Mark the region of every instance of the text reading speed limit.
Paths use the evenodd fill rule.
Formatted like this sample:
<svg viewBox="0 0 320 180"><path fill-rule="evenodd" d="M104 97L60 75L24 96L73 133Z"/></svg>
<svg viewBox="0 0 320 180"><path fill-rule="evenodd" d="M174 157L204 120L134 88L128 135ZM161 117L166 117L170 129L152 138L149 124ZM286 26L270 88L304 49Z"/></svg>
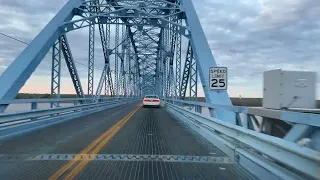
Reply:
<svg viewBox="0 0 320 180"><path fill-rule="evenodd" d="M227 68L225 67L212 67L209 69L210 79L210 89L213 90L227 90Z"/></svg>

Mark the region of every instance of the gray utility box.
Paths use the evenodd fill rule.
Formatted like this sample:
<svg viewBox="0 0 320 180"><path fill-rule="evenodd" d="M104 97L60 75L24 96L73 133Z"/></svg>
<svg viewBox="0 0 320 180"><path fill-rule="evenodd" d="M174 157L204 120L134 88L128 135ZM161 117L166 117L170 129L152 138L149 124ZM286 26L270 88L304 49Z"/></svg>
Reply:
<svg viewBox="0 0 320 180"><path fill-rule="evenodd" d="M316 72L284 71L280 70L273 70L264 72L263 103L264 108L274 109L293 108L316 108Z"/></svg>

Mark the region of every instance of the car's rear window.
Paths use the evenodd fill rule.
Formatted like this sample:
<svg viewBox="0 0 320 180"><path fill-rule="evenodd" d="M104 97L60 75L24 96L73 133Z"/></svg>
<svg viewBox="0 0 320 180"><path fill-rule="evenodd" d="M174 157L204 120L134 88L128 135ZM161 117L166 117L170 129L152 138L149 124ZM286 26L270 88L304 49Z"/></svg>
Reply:
<svg viewBox="0 0 320 180"><path fill-rule="evenodd" d="M145 96L145 98L158 98L158 96Z"/></svg>

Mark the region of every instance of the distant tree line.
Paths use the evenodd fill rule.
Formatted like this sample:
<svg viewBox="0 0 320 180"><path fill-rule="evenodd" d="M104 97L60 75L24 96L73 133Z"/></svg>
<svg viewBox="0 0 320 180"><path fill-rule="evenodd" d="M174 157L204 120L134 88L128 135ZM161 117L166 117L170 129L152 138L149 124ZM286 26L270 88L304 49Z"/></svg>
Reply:
<svg viewBox="0 0 320 180"><path fill-rule="evenodd" d="M19 93L16 97L16 99L30 99L45 98L55 98L55 96L50 94L35 94L23 93ZM63 98L77 98L77 95L75 94L61 94L60 97Z"/></svg>

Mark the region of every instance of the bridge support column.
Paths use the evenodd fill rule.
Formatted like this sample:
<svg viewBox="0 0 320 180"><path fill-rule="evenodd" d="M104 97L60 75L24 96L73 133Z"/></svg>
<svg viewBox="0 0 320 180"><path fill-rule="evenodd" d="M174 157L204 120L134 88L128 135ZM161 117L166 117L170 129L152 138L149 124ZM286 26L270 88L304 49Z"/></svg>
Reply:
<svg viewBox="0 0 320 180"><path fill-rule="evenodd" d="M61 37L59 37L57 41L54 44L52 48L52 66L51 83L51 98L60 98L60 89L61 71ZM51 108L60 106L59 105L59 102L51 102L50 105Z"/></svg>
<svg viewBox="0 0 320 180"><path fill-rule="evenodd" d="M95 25L93 24L89 26L89 51L88 68L88 93L89 97L93 98L94 78L94 48L95 40L94 42L95 32Z"/></svg>

